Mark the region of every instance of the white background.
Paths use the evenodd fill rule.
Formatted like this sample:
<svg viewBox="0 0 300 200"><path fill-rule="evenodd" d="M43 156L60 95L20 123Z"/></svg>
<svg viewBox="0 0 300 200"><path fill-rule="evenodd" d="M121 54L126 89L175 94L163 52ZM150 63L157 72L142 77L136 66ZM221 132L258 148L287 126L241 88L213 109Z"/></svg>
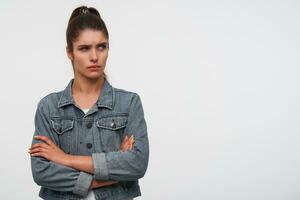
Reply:
<svg viewBox="0 0 300 200"><path fill-rule="evenodd" d="M243 1L223 0L201 1L192 0L172 1L140 1L136 0L118 1L7 1L0 2L0 73L1 134L0 147L1 156L0 173L0 199L6 200L37 199L39 187L34 183L31 175L30 160L27 151L30 145L34 129L34 114L38 101L48 93L64 89L73 75L71 65L65 53L65 33L69 17L73 9L83 4L96 7L100 12L107 25L110 35L110 50L109 59L106 67L110 82L114 86L139 93L143 102L150 143L150 160L146 176L140 181L143 196L138 198L148 200L160 199L181 200L300 200L300 159L299 96L300 11L300 2L296 0L276 1Z"/></svg>

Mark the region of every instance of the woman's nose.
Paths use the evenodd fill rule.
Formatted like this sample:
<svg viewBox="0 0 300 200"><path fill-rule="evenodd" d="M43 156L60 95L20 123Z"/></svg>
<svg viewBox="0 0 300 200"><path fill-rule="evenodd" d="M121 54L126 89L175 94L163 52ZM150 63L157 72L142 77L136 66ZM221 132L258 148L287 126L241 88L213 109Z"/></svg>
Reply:
<svg viewBox="0 0 300 200"><path fill-rule="evenodd" d="M97 62L98 61L98 57L97 53L95 49L92 49L90 55L90 60L94 62Z"/></svg>

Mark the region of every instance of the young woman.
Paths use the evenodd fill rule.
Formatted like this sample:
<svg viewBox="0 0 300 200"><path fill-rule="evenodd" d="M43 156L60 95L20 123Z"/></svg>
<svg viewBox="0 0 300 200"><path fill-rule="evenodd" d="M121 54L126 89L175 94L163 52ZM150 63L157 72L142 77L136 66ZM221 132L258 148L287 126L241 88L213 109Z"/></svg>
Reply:
<svg viewBox="0 0 300 200"><path fill-rule="evenodd" d="M148 165L149 149L147 130L142 104L138 94L124 90L112 87L108 81L104 72L109 49L109 36L106 26L97 10L91 7L82 6L75 9L70 17L66 33L67 41L67 54L72 63L74 76L63 91L51 93L40 100L38 104L35 116L35 130L32 145L29 150L31 157L31 163L33 178L36 183L41 186L39 196L44 199L55 200L66 199L127 200L141 195L138 179L144 176Z"/></svg>

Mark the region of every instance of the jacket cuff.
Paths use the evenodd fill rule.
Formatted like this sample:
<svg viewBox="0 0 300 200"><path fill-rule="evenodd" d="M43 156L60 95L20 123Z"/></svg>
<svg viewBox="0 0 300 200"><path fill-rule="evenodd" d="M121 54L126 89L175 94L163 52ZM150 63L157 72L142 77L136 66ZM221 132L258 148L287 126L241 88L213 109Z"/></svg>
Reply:
<svg viewBox="0 0 300 200"><path fill-rule="evenodd" d="M88 193L91 183L93 179L93 176L90 174L84 172L80 172L80 173L74 188L73 191L73 193L83 197L86 197Z"/></svg>
<svg viewBox="0 0 300 200"><path fill-rule="evenodd" d="M106 158L106 154L104 153L93 153L92 156L93 163L94 169L94 179L99 180L107 180L109 179L108 175L108 171Z"/></svg>

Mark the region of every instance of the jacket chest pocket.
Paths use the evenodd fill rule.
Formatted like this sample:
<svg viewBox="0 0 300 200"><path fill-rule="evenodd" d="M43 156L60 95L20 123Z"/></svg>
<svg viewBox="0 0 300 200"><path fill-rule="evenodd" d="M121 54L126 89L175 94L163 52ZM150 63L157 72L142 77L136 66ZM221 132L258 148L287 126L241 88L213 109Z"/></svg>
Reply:
<svg viewBox="0 0 300 200"><path fill-rule="evenodd" d="M51 126L54 131L58 136L59 143L59 147L66 153L70 153L71 149L72 135L72 130L74 126L74 120L72 119L51 119Z"/></svg>
<svg viewBox="0 0 300 200"><path fill-rule="evenodd" d="M120 149L121 141L123 137L124 130L127 124L127 121L128 117L126 116L111 116L107 117L104 117L96 121L96 126L98 127L99 131L99 136L102 143L103 149L107 152L113 151L117 151Z"/></svg>

